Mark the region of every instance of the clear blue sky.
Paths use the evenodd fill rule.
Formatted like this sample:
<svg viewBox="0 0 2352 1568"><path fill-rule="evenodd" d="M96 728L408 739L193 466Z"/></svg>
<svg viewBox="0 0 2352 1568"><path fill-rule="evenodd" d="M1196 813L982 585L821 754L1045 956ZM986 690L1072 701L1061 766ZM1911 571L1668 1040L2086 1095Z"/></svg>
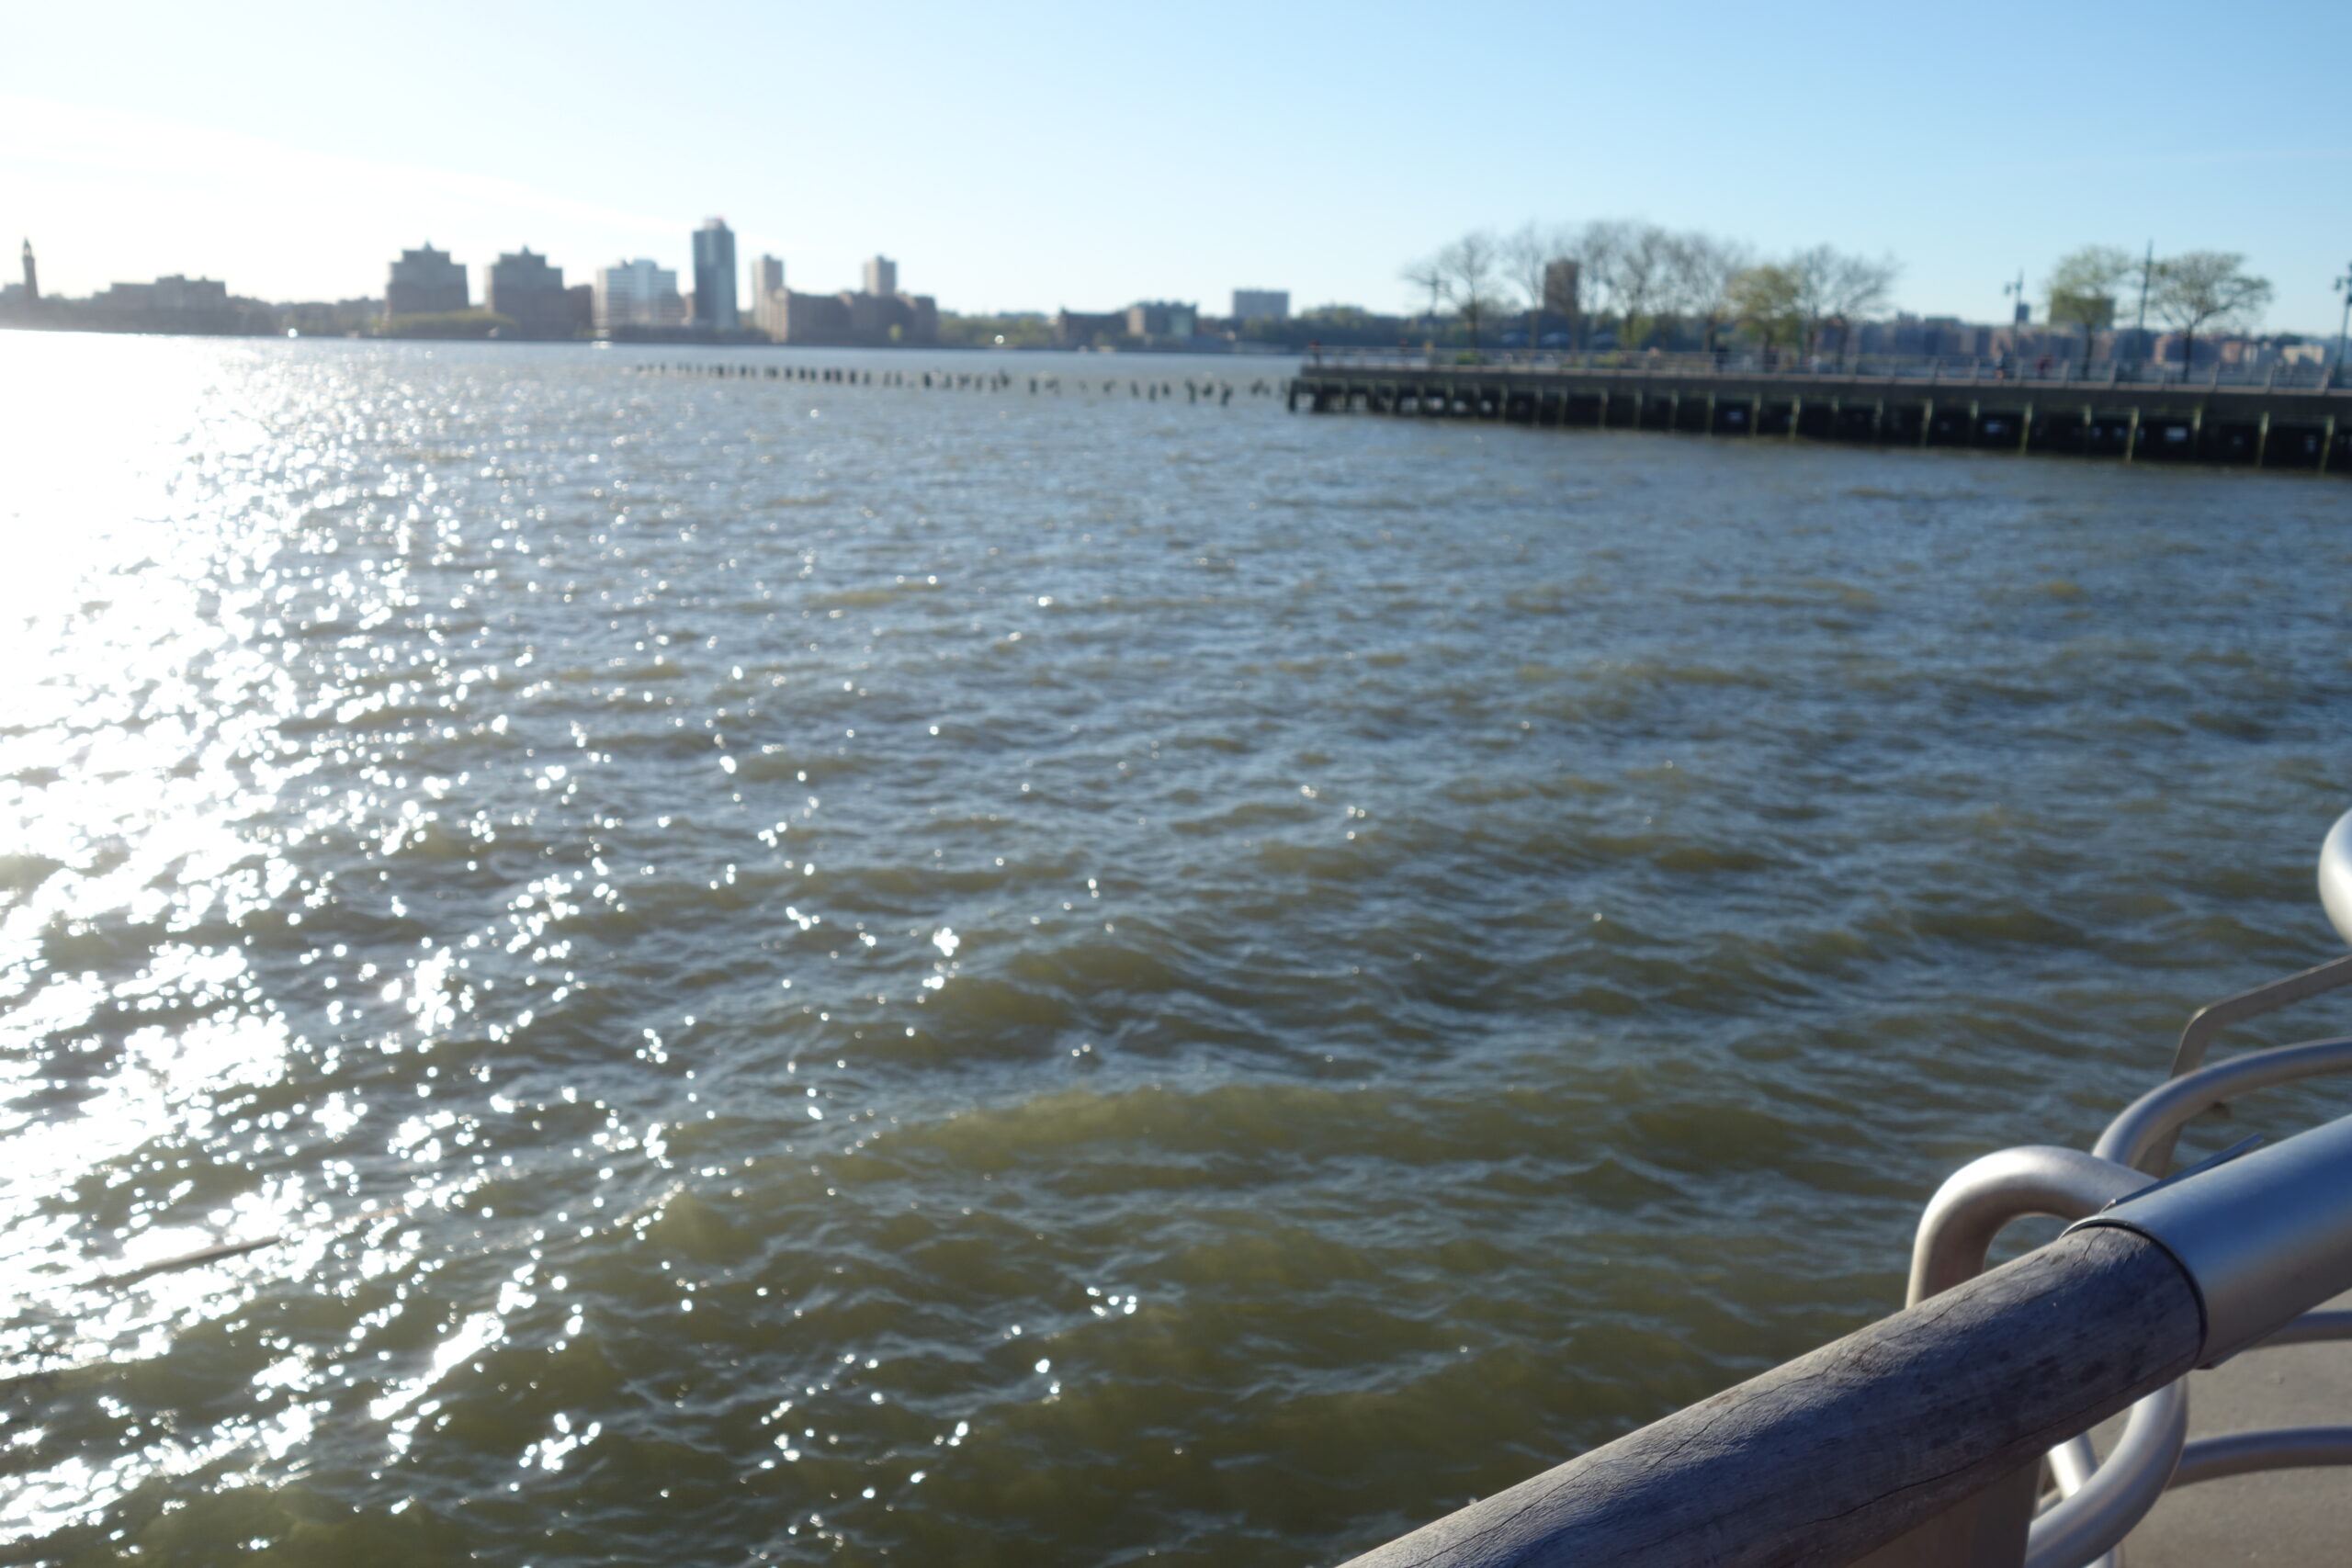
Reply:
<svg viewBox="0 0 2352 1568"><path fill-rule="evenodd" d="M1050 5L444 4L335 6L273 0L221 6L124 0L96 11L54 4L13 7L0 60L0 237L30 233L57 290L183 270L277 299L379 294L390 254L429 237L473 265L526 243L576 271L640 254L684 269L692 225L725 214L743 254L775 250L800 288L853 287L858 258L880 249L947 310L1108 308L1149 296L1222 303L1234 286L1289 288L1296 303L1405 304L1398 266L1467 228L1624 215L1718 230L1777 251L1821 242L1900 258L1903 307L1989 320L2005 312L2000 285L2022 269L2036 291L2053 257L2084 242L2242 251L2278 288L2269 326L2333 333L2338 310L2330 284L2352 261L2352 4L2068 6L1200 4L1154 8Z"/></svg>

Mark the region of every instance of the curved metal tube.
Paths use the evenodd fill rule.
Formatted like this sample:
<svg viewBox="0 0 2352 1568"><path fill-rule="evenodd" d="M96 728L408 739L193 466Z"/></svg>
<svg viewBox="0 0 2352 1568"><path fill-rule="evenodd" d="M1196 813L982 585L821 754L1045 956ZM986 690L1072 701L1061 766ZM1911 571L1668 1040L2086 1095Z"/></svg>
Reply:
<svg viewBox="0 0 2352 1568"><path fill-rule="evenodd" d="M2295 974L2282 976L2205 1006L2191 1017L2177 1043L2169 1077L2179 1077L2200 1066L2212 1040L2225 1028L2352 983L2352 953Z"/></svg>
<svg viewBox="0 0 2352 1568"><path fill-rule="evenodd" d="M2098 1468L2098 1461L2095 1449L2087 1433L2068 1439L2051 1450L2048 1460L2060 1499L2070 1497L2079 1492Z"/></svg>
<svg viewBox="0 0 2352 1568"><path fill-rule="evenodd" d="M2158 1145L2197 1114L2221 1102L2263 1088L2335 1072L2352 1071L2352 1036L2301 1043L2258 1051L2206 1066L2160 1086L2132 1103L2111 1122L2094 1147L2096 1156L2142 1170L2151 1170Z"/></svg>
<svg viewBox="0 0 2352 1568"><path fill-rule="evenodd" d="M2069 1439L2051 1451L2047 1459L2062 1501L2078 1493L2097 1471L2098 1460L2090 1438L2086 1434ZM2112 1548L2086 1563L2083 1568L2120 1568L2118 1549Z"/></svg>
<svg viewBox="0 0 2352 1568"><path fill-rule="evenodd" d="M2170 1484L2183 1486L2222 1477L2262 1471L2352 1464L2352 1427L2315 1427L2248 1432L2200 1439L2186 1447Z"/></svg>
<svg viewBox="0 0 2352 1568"><path fill-rule="evenodd" d="M1907 1302L1911 1305L1981 1273L1992 1243L2009 1222L2032 1213L2078 1220L2153 1184L2154 1177L2110 1158L2057 1146L2030 1145L1990 1154L1961 1168L1941 1185L1924 1211L1916 1237ZM2188 1401L2185 1383L2174 1383L2134 1404L2115 1450L2102 1465L2086 1436L2054 1449L2049 1457L2062 1496L2030 1526L2025 1568L2112 1568L2111 1552L2172 1483L2185 1453ZM2233 1060L2175 1084L2194 1088L2211 1077L2226 1079L2224 1093L2250 1075L2260 1078L2256 1087L2310 1074L2308 1047L2284 1047L2307 1054L2299 1063L2262 1063L2269 1052ZM2267 1345L2352 1337L2352 1311L2309 1312L2264 1343ZM2324 1458L2245 1459L2232 1449L2215 1458L2244 1469L2346 1462ZM2143 1105L2157 1100L2160 1113L2195 1098L2166 1100L2162 1089L2128 1110L2102 1140L2102 1149ZM2201 1105L2168 1122L2154 1115L2142 1120L2172 1132ZM2352 1068L2352 1041L2317 1043L2322 1047L2342 1046L2343 1066ZM2267 1077L2245 1072L2247 1063L2278 1076ZM2308 1445L2295 1453L2327 1451ZM2268 1447L2245 1451L2269 1455Z"/></svg>
<svg viewBox="0 0 2352 1568"><path fill-rule="evenodd" d="M2136 1403L2113 1451L2076 1492L2034 1518L2030 1529L2024 1568L2079 1568L2113 1548L2140 1522L2172 1481L2186 1441L2188 1402L2185 1382L2176 1382Z"/></svg>
<svg viewBox="0 0 2352 1568"><path fill-rule="evenodd" d="M2179 1039L2168 1076L2177 1078L2199 1067L2214 1036L2231 1025L2352 983L2352 954L2290 976L2283 976L2206 1006L2192 1016ZM2352 810L2338 818L2324 840L2317 863L2318 892L2323 908L2340 937L2352 943ZM2159 1136L2145 1160L2132 1162L2158 1173L2169 1166L2177 1131Z"/></svg>
<svg viewBox="0 0 2352 1568"><path fill-rule="evenodd" d="M1928 1202L1917 1231L1906 1304L1915 1304L1982 1273L1993 1241L2011 1221L2035 1213L2075 1221L2153 1183L2151 1176L2072 1148L2030 1145L1983 1156L1952 1174ZM2056 1516L2053 1539L2069 1545L2083 1533L2106 1528L2109 1495L2124 1485L2120 1473L2079 1506L2064 1500L2043 1517ZM2064 1494L2069 1500L2102 1473L2087 1438L2075 1438L2050 1455ZM2179 1403L2177 1385L2135 1404L2115 1458L2123 1461L2148 1446L2146 1437L2134 1446L2131 1437L2167 1420L2172 1403ZM2121 1526L2126 1531L2140 1515L2134 1512ZM2081 1558L2064 1568L2084 1568ZM2104 1561L2092 1568L2113 1568Z"/></svg>
<svg viewBox="0 0 2352 1568"><path fill-rule="evenodd" d="M2352 943L2352 811L2348 811L2334 824L2323 843L2316 872L2322 906L2341 938Z"/></svg>
<svg viewBox="0 0 2352 1568"><path fill-rule="evenodd" d="M1916 1235L1906 1305L1914 1304L1982 1273L1993 1241L2007 1224L2035 1213L2072 1221L2084 1219L2111 1202L2150 1185L2153 1179L2130 1168L2073 1149L2050 1145L2025 1145L1983 1156L1958 1170L1940 1186L1924 1211Z"/></svg>
<svg viewBox="0 0 2352 1568"><path fill-rule="evenodd" d="M2201 1066L2212 1041L2223 1029L2352 983L2352 955L2346 955L2299 973L2275 979L2211 1004L2195 1012L2181 1033L2167 1077L2177 1078ZM2154 1147L2146 1168L2158 1171L2169 1165L2174 1135L2168 1134ZM2324 902L2328 860L2324 851L2322 861L2323 898Z"/></svg>

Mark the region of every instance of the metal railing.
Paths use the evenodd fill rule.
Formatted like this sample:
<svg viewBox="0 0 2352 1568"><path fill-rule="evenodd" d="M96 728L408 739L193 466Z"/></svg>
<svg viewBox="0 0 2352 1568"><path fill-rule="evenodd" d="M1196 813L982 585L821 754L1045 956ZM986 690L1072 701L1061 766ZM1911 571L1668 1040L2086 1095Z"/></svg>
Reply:
<svg viewBox="0 0 2352 1568"><path fill-rule="evenodd" d="M2352 1116L2257 1150L2254 1139L2168 1177L2163 1175L2180 1128L2203 1111L2257 1089L2352 1069L2352 1037L2301 1042L2206 1065L2198 1060L2218 1029L2352 979L2341 960L2215 1004L2193 1018L2169 1078L2117 1114L2090 1152L2036 1145L1985 1156L1949 1178L1927 1206L1917 1233L1905 1312L1354 1559L1348 1568L1528 1568L1552 1563L1690 1568L1804 1562L1888 1568L2114 1568L2117 1548L2166 1489L2256 1471L2352 1463L2352 1426L2286 1428L2188 1440L2187 1371L2250 1349L2352 1337L2352 1312L2319 1307L2352 1285ZM2352 811L2329 833L2320 858L2321 899L2338 932L2352 942ZM2057 1241L1987 1274L1987 1252L2007 1224L2032 1214L2075 1222ZM2104 1462L2085 1434L2126 1404L2131 1415Z"/></svg>
<svg viewBox="0 0 2352 1568"><path fill-rule="evenodd" d="M1311 346L1304 356L1305 368L1339 370L1582 372L1687 377L1695 375L1909 381L1929 384L2132 387L2325 392L2350 390L2334 364L2274 362L2257 366L2212 364L2188 368L2143 361L2003 360L1997 357L1804 355L1746 350L1712 353L1602 350L1424 350Z"/></svg>

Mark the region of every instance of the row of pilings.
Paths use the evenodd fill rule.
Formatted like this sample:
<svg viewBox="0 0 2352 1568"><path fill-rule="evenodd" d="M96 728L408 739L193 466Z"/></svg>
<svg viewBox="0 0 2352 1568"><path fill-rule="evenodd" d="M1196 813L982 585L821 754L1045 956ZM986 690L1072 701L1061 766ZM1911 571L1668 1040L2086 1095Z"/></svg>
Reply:
<svg viewBox="0 0 2352 1568"><path fill-rule="evenodd" d="M1310 367L1291 382L1284 400L1291 410L1488 421L1533 426L1671 432L1723 437L1796 439L1887 447L1939 447L2352 473L2352 392L2323 389L2106 385L2056 380L1945 384L1836 376L1628 375L1605 372L1435 371Z"/></svg>
<svg viewBox="0 0 2352 1568"><path fill-rule="evenodd" d="M871 367L809 366L702 361L630 366L636 373L727 378L752 378L925 390L1000 393L1013 390L1024 378L997 368L983 372L876 370ZM1271 398L1283 392L1280 383L1261 378L1243 385L1216 378L1184 378L1182 381L1104 377L1070 378L1067 389L1071 395L1127 398L1146 401L1173 400L1181 392L1188 404L1229 405L1238 391L1253 398ZM1029 395L1059 396L1066 394L1064 378L1057 375L1025 377Z"/></svg>

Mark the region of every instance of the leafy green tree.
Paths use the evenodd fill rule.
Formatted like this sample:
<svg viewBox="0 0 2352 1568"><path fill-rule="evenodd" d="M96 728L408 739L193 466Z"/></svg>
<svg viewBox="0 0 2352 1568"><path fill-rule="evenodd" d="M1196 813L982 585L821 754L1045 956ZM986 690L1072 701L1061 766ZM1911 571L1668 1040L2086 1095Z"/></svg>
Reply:
<svg viewBox="0 0 2352 1568"><path fill-rule="evenodd" d="M964 315L941 311L938 321L938 345L946 347L1028 349L1052 346L1051 321L1036 314L990 315Z"/></svg>
<svg viewBox="0 0 2352 1568"><path fill-rule="evenodd" d="M2198 251L2158 261L2152 273L2149 307L2184 333L2184 372L2193 365L2193 347L2196 332L2208 325L2223 329L2253 325L2273 297L2269 280L2245 273L2243 254Z"/></svg>
<svg viewBox="0 0 2352 1568"><path fill-rule="evenodd" d="M1796 345L1805 327L1801 312L1803 283L1792 268L1783 264L1765 264L1746 268L1734 276L1726 284L1726 310L1732 321L1756 333L1766 349L1772 349L1785 333L1792 347Z"/></svg>
<svg viewBox="0 0 2352 1568"><path fill-rule="evenodd" d="M1704 349L1713 352L1719 329L1733 314L1731 289L1734 281L1753 265L1753 253L1747 245L1695 230L1670 237L1668 258L1669 297L1675 311L1690 318L1700 329Z"/></svg>
<svg viewBox="0 0 2352 1568"><path fill-rule="evenodd" d="M2119 288L2140 264L2128 253L2114 246L2086 245L2060 259L2045 285L2048 320L2053 324L2078 326L2084 334L2084 360L2086 365L2091 357L2093 334L2114 325Z"/></svg>

